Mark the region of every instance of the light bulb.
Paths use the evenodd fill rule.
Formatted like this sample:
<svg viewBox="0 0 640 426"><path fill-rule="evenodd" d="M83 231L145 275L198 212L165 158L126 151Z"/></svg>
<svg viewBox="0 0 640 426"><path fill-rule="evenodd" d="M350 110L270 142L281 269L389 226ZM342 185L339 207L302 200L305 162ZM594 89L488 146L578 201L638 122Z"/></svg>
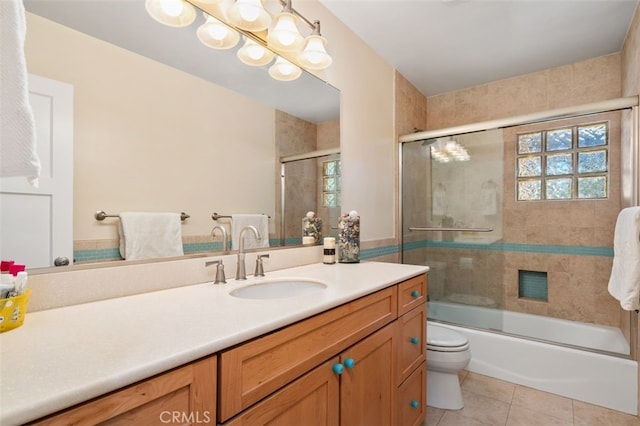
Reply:
<svg viewBox="0 0 640 426"><path fill-rule="evenodd" d="M306 45L299 58L301 65L308 69L315 70L319 70L324 69L330 66L332 62L332 59L325 50L326 40L324 37L317 35L309 35L306 40Z"/></svg>
<svg viewBox="0 0 640 426"><path fill-rule="evenodd" d="M166 25L174 27L184 27L190 25L195 20L196 14L195 8L191 4L187 3L183 0L145 0L145 7L150 16L157 21Z"/></svg>
<svg viewBox="0 0 640 426"><path fill-rule="evenodd" d="M264 30L268 28L271 22L271 17L268 12L264 9L262 0L236 0L234 4L228 9L227 17L232 24L241 29L254 32Z"/></svg>
<svg viewBox="0 0 640 426"><path fill-rule="evenodd" d="M262 66L268 64L273 58L275 56L273 52L258 44L250 38L245 37L245 44L238 50L237 55L240 60L247 65L256 66Z"/></svg>
<svg viewBox="0 0 640 426"><path fill-rule="evenodd" d="M167 15L172 17L176 17L180 15L184 9L184 6L181 0L161 0L160 5L161 10Z"/></svg>
<svg viewBox="0 0 640 426"><path fill-rule="evenodd" d="M300 49L304 43L304 39L298 30L297 25L297 17L291 13L283 12L277 16L273 29L268 32L267 38L267 42L269 46L277 50L286 51L295 51Z"/></svg>
<svg viewBox="0 0 640 426"><path fill-rule="evenodd" d="M236 31L230 28L217 19L205 13L206 22L200 26L197 31L197 36L202 43L209 47L217 49L228 49L233 47L238 43L240 36Z"/></svg>
<svg viewBox="0 0 640 426"><path fill-rule="evenodd" d="M294 64L287 60L279 56L276 61L269 69L269 73L274 79L282 81L291 81L296 79L300 76L302 72L300 68Z"/></svg>

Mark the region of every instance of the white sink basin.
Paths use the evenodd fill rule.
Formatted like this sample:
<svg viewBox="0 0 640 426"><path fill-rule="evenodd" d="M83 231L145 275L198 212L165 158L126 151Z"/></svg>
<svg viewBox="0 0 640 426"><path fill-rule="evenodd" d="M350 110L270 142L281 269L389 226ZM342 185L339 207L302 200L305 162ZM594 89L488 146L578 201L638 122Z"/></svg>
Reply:
<svg viewBox="0 0 640 426"><path fill-rule="evenodd" d="M282 278L262 281L233 290L229 294L234 297L249 299L266 299L287 298L300 296L315 293L326 289L328 287L323 283L318 281L295 278Z"/></svg>

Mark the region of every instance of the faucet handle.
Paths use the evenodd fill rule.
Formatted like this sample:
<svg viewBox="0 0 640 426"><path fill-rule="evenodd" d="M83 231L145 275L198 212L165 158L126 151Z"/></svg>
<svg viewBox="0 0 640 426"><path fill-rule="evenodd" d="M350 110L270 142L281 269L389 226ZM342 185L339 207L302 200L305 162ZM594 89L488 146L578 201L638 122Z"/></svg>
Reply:
<svg viewBox="0 0 640 426"><path fill-rule="evenodd" d="M216 273L215 277L214 284L226 284L226 279L224 269L224 265L222 260L216 260L218 261L207 262L206 261L205 266L209 266L213 264L217 265L216 266Z"/></svg>
<svg viewBox="0 0 640 426"><path fill-rule="evenodd" d="M256 265L254 273L254 276L265 276L264 272L263 263L263 258L270 258L269 254L261 254L263 255L258 255L256 259Z"/></svg>

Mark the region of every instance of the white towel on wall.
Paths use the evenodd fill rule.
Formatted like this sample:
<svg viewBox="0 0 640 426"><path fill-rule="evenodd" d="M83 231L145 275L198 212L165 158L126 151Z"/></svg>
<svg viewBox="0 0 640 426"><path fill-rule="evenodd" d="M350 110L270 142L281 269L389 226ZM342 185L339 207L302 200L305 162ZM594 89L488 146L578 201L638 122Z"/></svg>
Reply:
<svg viewBox="0 0 640 426"><path fill-rule="evenodd" d="M447 197L446 190L440 187L433 191L432 196L432 215L437 216L442 216L446 214L448 207Z"/></svg>
<svg viewBox="0 0 640 426"><path fill-rule="evenodd" d="M480 193L482 214L486 216L496 215L498 212L498 194L496 188L482 188Z"/></svg>
<svg viewBox="0 0 640 426"><path fill-rule="evenodd" d="M614 256L612 269L608 287L609 293L620 302L622 308L629 311L640 309L640 207L631 207L624 209L619 213L615 227L614 240Z"/></svg>
<svg viewBox="0 0 640 426"><path fill-rule="evenodd" d="M180 256L184 254L182 241L180 213L156 213L134 212L124 212L119 214L120 218L119 232L120 236L120 252L122 257L127 260L136 260L163 257Z"/></svg>
<svg viewBox="0 0 640 426"><path fill-rule="evenodd" d="M264 214L232 214L232 222L231 226L232 230L232 250L239 250L239 236L242 229L246 226L251 225L255 226L261 236L261 240L259 242L254 236L253 232L249 231L245 232L244 247L246 249L259 248L269 248L269 235L268 216Z"/></svg>
<svg viewBox="0 0 640 426"><path fill-rule="evenodd" d="M40 163L36 148L35 122L29 98L28 83L24 45L26 30L25 10L22 0L0 0L0 154L0 177L10 177L25 176L33 186L37 187L40 170Z"/></svg>

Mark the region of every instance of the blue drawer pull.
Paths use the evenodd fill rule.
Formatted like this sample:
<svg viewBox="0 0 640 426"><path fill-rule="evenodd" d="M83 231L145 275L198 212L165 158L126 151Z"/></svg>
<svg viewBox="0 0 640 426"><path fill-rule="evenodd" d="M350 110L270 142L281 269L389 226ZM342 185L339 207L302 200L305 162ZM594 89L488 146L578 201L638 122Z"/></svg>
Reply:
<svg viewBox="0 0 640 426"><path fill-rule="evenodd" d="M413 400L410 403L411 407L415 409L419 408L419 403L417 401Z"/></svg>
<svg viewBox="0 0 640 426"><path fill-rule="evenodd" d="M420 292L418 290L414 290L411 292L411 296L414 298L418 298L420 296Z"/></svg>
<svg viewBox="0 0 640 426"><path fill-rule="evenodd" d="M420 341L418 337L412 337L410 341L411 341L412 344L418 344Z"/></svg>

